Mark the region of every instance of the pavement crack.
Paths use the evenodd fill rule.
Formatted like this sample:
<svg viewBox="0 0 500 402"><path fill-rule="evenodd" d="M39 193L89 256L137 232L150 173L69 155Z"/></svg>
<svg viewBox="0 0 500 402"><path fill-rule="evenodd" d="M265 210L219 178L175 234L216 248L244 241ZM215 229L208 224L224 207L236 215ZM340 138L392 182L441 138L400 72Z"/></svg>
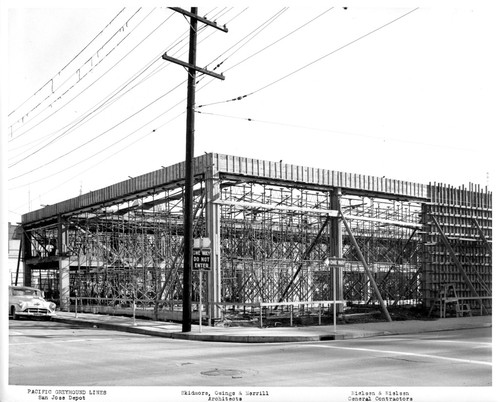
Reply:
<svg viewBox="0 0 500 402"><path fill-rule="evenodd" d="M402 361L413 363L426 363L423 361L419 360L415 360L403 358L391 357L386 357L386 359Z"/></svg>

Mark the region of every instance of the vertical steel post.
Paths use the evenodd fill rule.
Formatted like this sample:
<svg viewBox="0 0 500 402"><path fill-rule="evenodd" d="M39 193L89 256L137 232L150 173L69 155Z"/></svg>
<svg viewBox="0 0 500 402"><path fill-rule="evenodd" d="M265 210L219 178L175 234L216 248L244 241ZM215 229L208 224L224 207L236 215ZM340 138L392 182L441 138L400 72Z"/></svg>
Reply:
<svg viewBox="0 0 500 402"><path fill-rule="evenodd" d="M341 217L332 217L330 219L330 244L329 257L338 259L343 257L342 222ZM344 298L343 291L343 271L337 266L330 265L330 284L332 288L331 294L335 302L337 299L341 300ZM330 192L330 209L340 211L341 207L340 200L342 193L340 188L334 188L334 190ZM335 317L340 310L336 303L333 306L333 310Z"/></svg>
<svg viewBox="0 0 500 402"><path fill-rule="evenodd" d="M210 242L212 265L211 270L207 275L207 304L209 319L209 326L211 326L214 319L219 319L222 317L219 303L221 302L221 277L220 272L221 268L220 259L220 206L212 202L220 197L220 186L218 176L214 168L214 156L210 154L210 159L207 159L210 166L207 170L205 175L206 187L206 222L208 235Z"/></svg>
<svg viewBox="0 0 500 402"><path fill-rule="evenodd" d="M337 299L337 295L336 291L337 281L336 282L337 271L334 266L334 268L329 268L334 271L333 272L333 299L334 303L333 308L333 319L334 331L336 334L337 324L337 302L336 304Z"/></svg>
<svg viewBox="0 0 500 402"><path fill-rule="evenodd" d="M201 334L202 330L202 272L203 272L201 268L199 271L199 305L198 309L199 315L199 331Z"/></svg>

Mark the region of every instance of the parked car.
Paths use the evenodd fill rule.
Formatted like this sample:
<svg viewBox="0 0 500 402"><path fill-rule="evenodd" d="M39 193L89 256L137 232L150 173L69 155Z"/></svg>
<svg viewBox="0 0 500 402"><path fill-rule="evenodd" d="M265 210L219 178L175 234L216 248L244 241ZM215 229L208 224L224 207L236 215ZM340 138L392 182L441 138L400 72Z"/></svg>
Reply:
<svg viewBox="0 0 500 402"><path fill-rule="evenodd" d="M44 317L49 319L55 315L56 303L45 301L43 291L35 288L20 286L9 286L9 314L14 320L22 316L35 317Z"/></svg>

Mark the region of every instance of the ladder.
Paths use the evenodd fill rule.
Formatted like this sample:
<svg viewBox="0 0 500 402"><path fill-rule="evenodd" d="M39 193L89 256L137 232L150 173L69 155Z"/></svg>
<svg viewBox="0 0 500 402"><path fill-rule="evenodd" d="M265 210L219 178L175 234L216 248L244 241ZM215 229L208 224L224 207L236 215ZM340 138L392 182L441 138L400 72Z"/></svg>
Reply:
<svg viewBox="0 0 500 402"><path fill-rule="evenodd" d="M469 317L472 317L472 313L470 307L471 306L467 303L457 303L456 310L457 317L462 317L465 315L463 314L468 314Z"/></svg>
<svg viewBox="0 0 500 402"><path fill-rule="evenodd" d="M445 318L447 314L448 306L450 304L455 304L455 311L457 314L459 302L456 292L455 286L452 284L447 284L442 286L440 291L439 298L440 314L440 318Z"/></svg>
<svg viewBox="0 0 500 402"><path fill-rule="evenodd" d="M469 315L467 316L472 316L472 312L468 303L461 303L460 299L457 294L454 284L446 284L441 288L439 296L440 318L445 318L448 310L449 304L454 305L454 310L456 317L463 317L465 313ZM452 310L453 312L453 305Z"/></svg>
<svg viewBox="0 0 500 402"><path fill-rule="evenodd" d="M455 287L453 284L447 284L442 286L438 297L434 299L428 314L428 317L430 317L434 308L437 305L439 305L439 314L440 318L445 318L449 310L454 311L457 318L458 317L462 317L466 314L470 317L472 317L472 313L469 303L461 303L460 299L457 295ZM454 304L454 310L452 305L450 310L450 304Z"/></svg>

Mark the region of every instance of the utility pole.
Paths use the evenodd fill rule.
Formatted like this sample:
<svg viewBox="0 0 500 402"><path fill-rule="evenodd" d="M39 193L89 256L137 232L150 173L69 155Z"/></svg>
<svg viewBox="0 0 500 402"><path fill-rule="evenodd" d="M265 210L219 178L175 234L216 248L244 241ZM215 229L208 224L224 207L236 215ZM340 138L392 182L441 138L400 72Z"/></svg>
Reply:
<svg viewBox="0 0 500 402"><path fill-rule="evenodd" d="M198 7L192 7L190 12L173 6L171 9L186 16L190 17L190 30L189 59L187 63L169 56L165 53L162 57L163 59L185 67L188 71L187 99L186 140L185 171L184 214L184 259L183 282L183 309L182 332L191 332L191 315L192 304L191 296L192 276L193 250L193 187L194 181L193 162L194 150L195 112L196 72L205 74L224 80L224 76L196 66L197 40L197 27L198 21L210 26L226 32L228 31L226 27L220 27L215 23L197 15Z"/></svg>

